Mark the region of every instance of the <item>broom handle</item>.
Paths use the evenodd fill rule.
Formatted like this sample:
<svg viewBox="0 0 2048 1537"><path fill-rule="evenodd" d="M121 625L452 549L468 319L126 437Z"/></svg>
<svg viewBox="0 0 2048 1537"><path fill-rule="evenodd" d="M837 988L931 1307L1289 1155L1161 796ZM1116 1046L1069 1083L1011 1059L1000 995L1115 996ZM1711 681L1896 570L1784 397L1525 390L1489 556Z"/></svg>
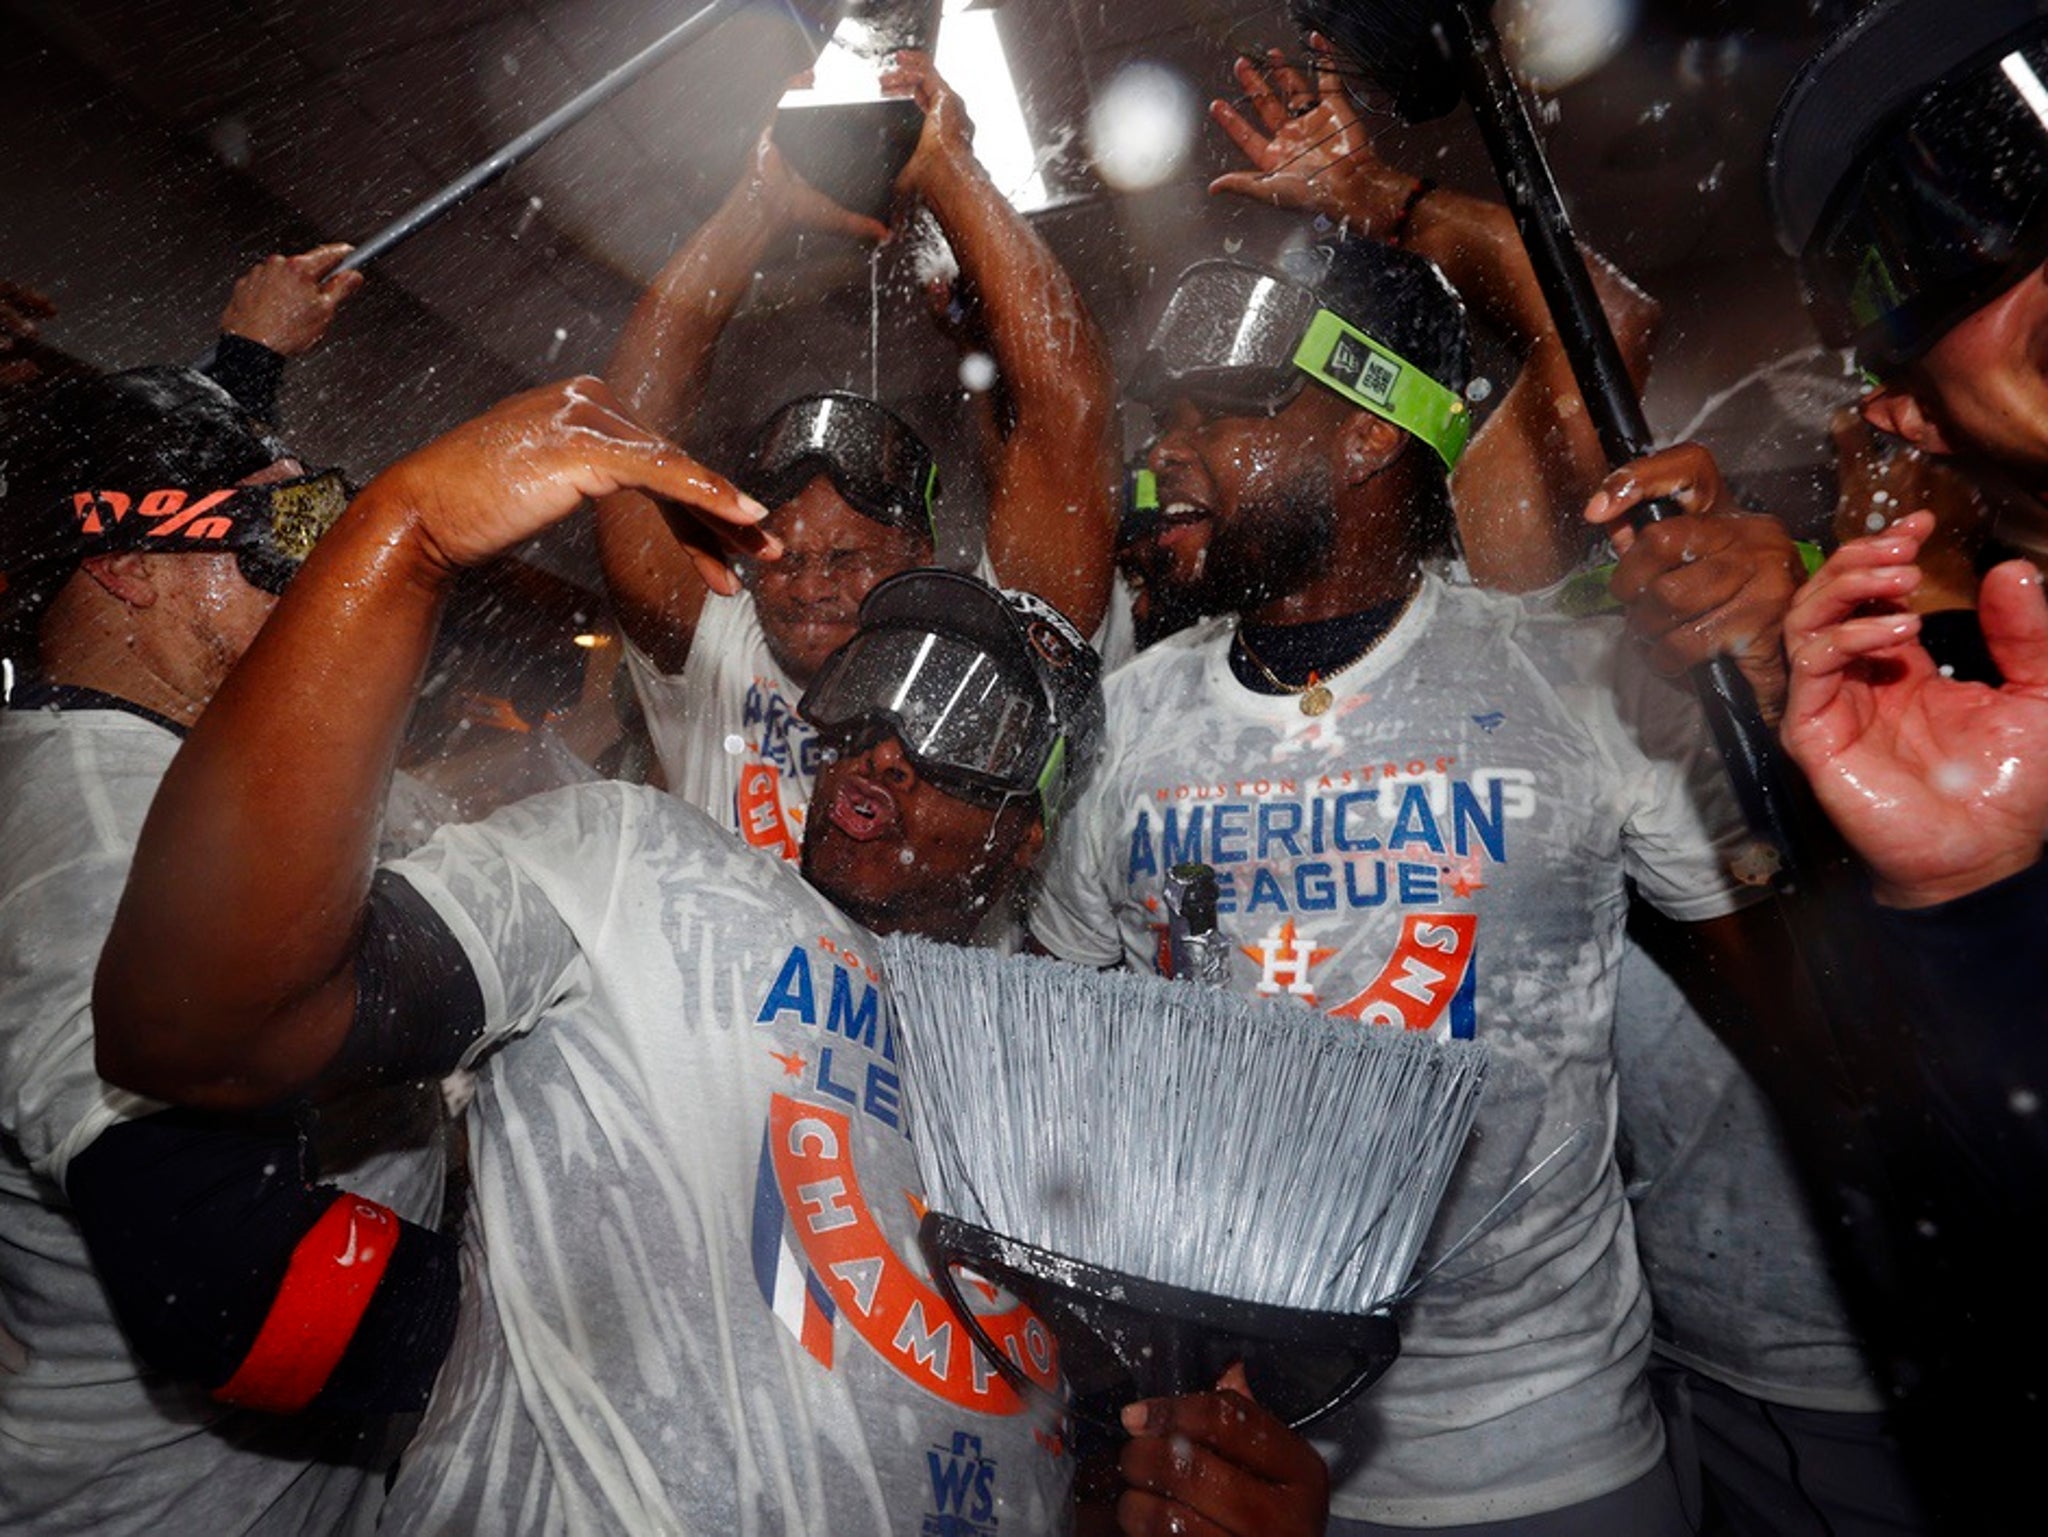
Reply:
<svg viewBox="0 0 2048 1537"><path fill-rule="evenodd" d="M567 128L576 123L732 14L750 8L749 0L709 0L700 9L489 156L359 244L335 269L336 274L355 270L384 255L511 170Z"/></svg>
<svg viewBox="0 0 2048 1537"><path fill-rule="evenodd" d="M1695 672L1704 711L1754 831L1774 841L1782 857L1778 911L1817 1006L1779 1046L1802 1074L1802 1113L1785 1121L1797 1133L1816 1197L1840 1224L1829 1237L1831 1253L1860 1284L1852 1300L1861 1326L1900 1362L1918 1355L1915 1341L1877 1301L1897 1291L1906 1245L1871 1211L1884 1205L1900 1211L1899 1172L1879 1149L1869 1104L1885 1102L1881 1086L1903 1053L1894 1037L1898 1025L1865 985L1871 962L1840 919L1839 899L1861 900L1852 858L1811 797L1797 786L1739 671L1724 657ZM1611 460L1638 456L1652 447L1647 425L1578 249L1518 86L1507 69L1484 0L1455 0L1464 34L1465 88L1588 408ZM1677 510L1650 504L1645 520L1670 516Z"/></svg>
<svg viewBox="0 0 2048 1537"><path fill-rule="evenodd" d="M1654 445L1640 401L1598 297L1521 92L1506 63L1484 0L1462 0L1451 7L1464 25L1466 93L1555 326L1609 462L1616 466L1648 454ZM1692 671L1703 710L1752 834L1773 846L1781 888L1797 879L1804 840L1793 824L1789 787L1773 736L1743 675L1730 657L1714 657ZM1656 522L1682 513L1675 502L1663 497L1645 504L1636 515L1639 522Z"/></svg>

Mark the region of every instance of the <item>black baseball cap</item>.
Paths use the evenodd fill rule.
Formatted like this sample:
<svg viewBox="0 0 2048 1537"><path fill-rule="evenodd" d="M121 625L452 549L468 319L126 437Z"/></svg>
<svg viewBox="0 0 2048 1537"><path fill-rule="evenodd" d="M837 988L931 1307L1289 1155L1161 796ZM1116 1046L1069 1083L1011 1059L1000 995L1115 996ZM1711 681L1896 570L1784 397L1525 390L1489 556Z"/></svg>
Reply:
<svg viewBox="0 0 2048 1537"><path fill-rule="evenodd" d="M861 607L857 634L824 663L799 705L804 718L827 733L885 717L918 767L943 786L957 784L1001 795L1035 794L1048 824L1070 798L1097 752L1104 714L1099 655L1064 615L1034 594L997 588L970 575L936 568L919 568L890 577L871 590Z"/></svg>
<svg viewBox="0 0 2048 1537"><path fill-rule="evenodd" d="M2048 255L2048 0L1884 0L1829 40L1793 81L1778 110L1765 160L1770 199L1780 244L1798 260L1809 308L1824 338L1855 348L1865 365L1882 371L1914 360L1953 325L2016 282Z"/></svg>
<svg viewBox="0 0 2048 1537"><path fill-rule="evenodd" d="M205 374L183 366L159 365L110 374L72 376L32 392L9 411L4 429L4 490L0 490L0 569L6 570L8 607L17 618L34 617L88 554L119 549L185 554L233 549L250 580L275 591L347 497L334 471L277 487L234 489L239 481L290 455L287 447L248 416L229 393Z"/></svg>

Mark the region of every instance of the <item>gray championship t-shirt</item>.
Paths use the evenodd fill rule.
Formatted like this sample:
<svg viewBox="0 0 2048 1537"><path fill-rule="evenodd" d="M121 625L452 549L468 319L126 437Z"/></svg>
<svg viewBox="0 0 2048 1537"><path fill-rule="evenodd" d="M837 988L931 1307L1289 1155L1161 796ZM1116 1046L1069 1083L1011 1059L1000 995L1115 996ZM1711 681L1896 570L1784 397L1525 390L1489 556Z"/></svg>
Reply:
<svg viewBox="0 0 2048 1537"><path fill-rule="evenodd" d="M385 1527L401 1532L870 1533L1030 1534L1063 1527L1069 1475L1043 1424L986 1365L927 1278L914 1245L920 1187L905 1124L894 1024L872 941L780 861L744 847L699 812L651 789L606 783L550 792L441 835L395 868L429 900L459 938L480 983L488 1018L468 1120L474 1184L459 1335L387 1507ZM1049 1375L1053 1351L1041 1326L1006 1298L990 1306L989 1329Z"/></svg>
<svg viewBox="0 0 2048 1537"><path fill-rule="evenodd" d="M1110 737L1102 765L1061 829L1030 927L1052 952L1085 964L1155 966L1164 930L1160 881L1176 862L1199 859L1218 869L1235 988L1379 1025L1478 1039L1494 1056L1476 1127L1422 1261L1461 1236L1522 1177L1563 1148L1525 1198L1427 1285L1402 1317L1402 1357L1353 1409L1316 1432L1336 1441L1334 1510L1344 1517L1410 1525L1478 1523L1571 1505L1620 1487L1655 1465L1663 1440L1643 1376L1650 1317L1615 1161L1612 1025L1627 876L1678 919L1717 917L1741 903L1723 868L1740 830L1691 699L1623 661L1616 624L1536 618L1523 604L1430 579L1371 655L1328 679L1335 701L1324 716L1304 716L1295 697L1257 695L1231 676L1228 633L1168 638L1107 680ZM1313 1171L1341 1199L1343 1170Z"/></svg>

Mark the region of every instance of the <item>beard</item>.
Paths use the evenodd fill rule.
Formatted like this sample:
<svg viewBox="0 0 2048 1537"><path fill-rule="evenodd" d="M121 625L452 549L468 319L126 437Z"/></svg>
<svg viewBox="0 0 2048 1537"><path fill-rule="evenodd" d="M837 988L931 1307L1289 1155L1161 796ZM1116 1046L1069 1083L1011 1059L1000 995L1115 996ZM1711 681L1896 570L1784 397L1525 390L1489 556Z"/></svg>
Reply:
<svg viewBox="0 0 2048 1537"><path fill-rule="evenodd" d="M1336 527L1333 473L1321 457L1305 457L1290 473L1262 495L1239 503L1230 517L1214 524L1201 577L1188 598L1204 616L1247 612L1302 589L1326 564L1333 546Z"/></svg>

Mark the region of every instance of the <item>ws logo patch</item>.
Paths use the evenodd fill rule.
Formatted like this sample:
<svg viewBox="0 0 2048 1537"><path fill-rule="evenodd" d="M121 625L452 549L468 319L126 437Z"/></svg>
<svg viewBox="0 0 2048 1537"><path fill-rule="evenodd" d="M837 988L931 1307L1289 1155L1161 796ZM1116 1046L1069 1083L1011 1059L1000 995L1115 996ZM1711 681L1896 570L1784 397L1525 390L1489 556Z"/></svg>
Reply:
<svg viewBox="0 0 2048 1537"><path fill-rule="evenodd" d="M998 1526L995 1491L997 1463L983 1455L980 1437L955 1431L948 1446L931 1447L926 1454L932 1489L933 1509L924 1517L918 1537L996 1537Z"/></svg>

